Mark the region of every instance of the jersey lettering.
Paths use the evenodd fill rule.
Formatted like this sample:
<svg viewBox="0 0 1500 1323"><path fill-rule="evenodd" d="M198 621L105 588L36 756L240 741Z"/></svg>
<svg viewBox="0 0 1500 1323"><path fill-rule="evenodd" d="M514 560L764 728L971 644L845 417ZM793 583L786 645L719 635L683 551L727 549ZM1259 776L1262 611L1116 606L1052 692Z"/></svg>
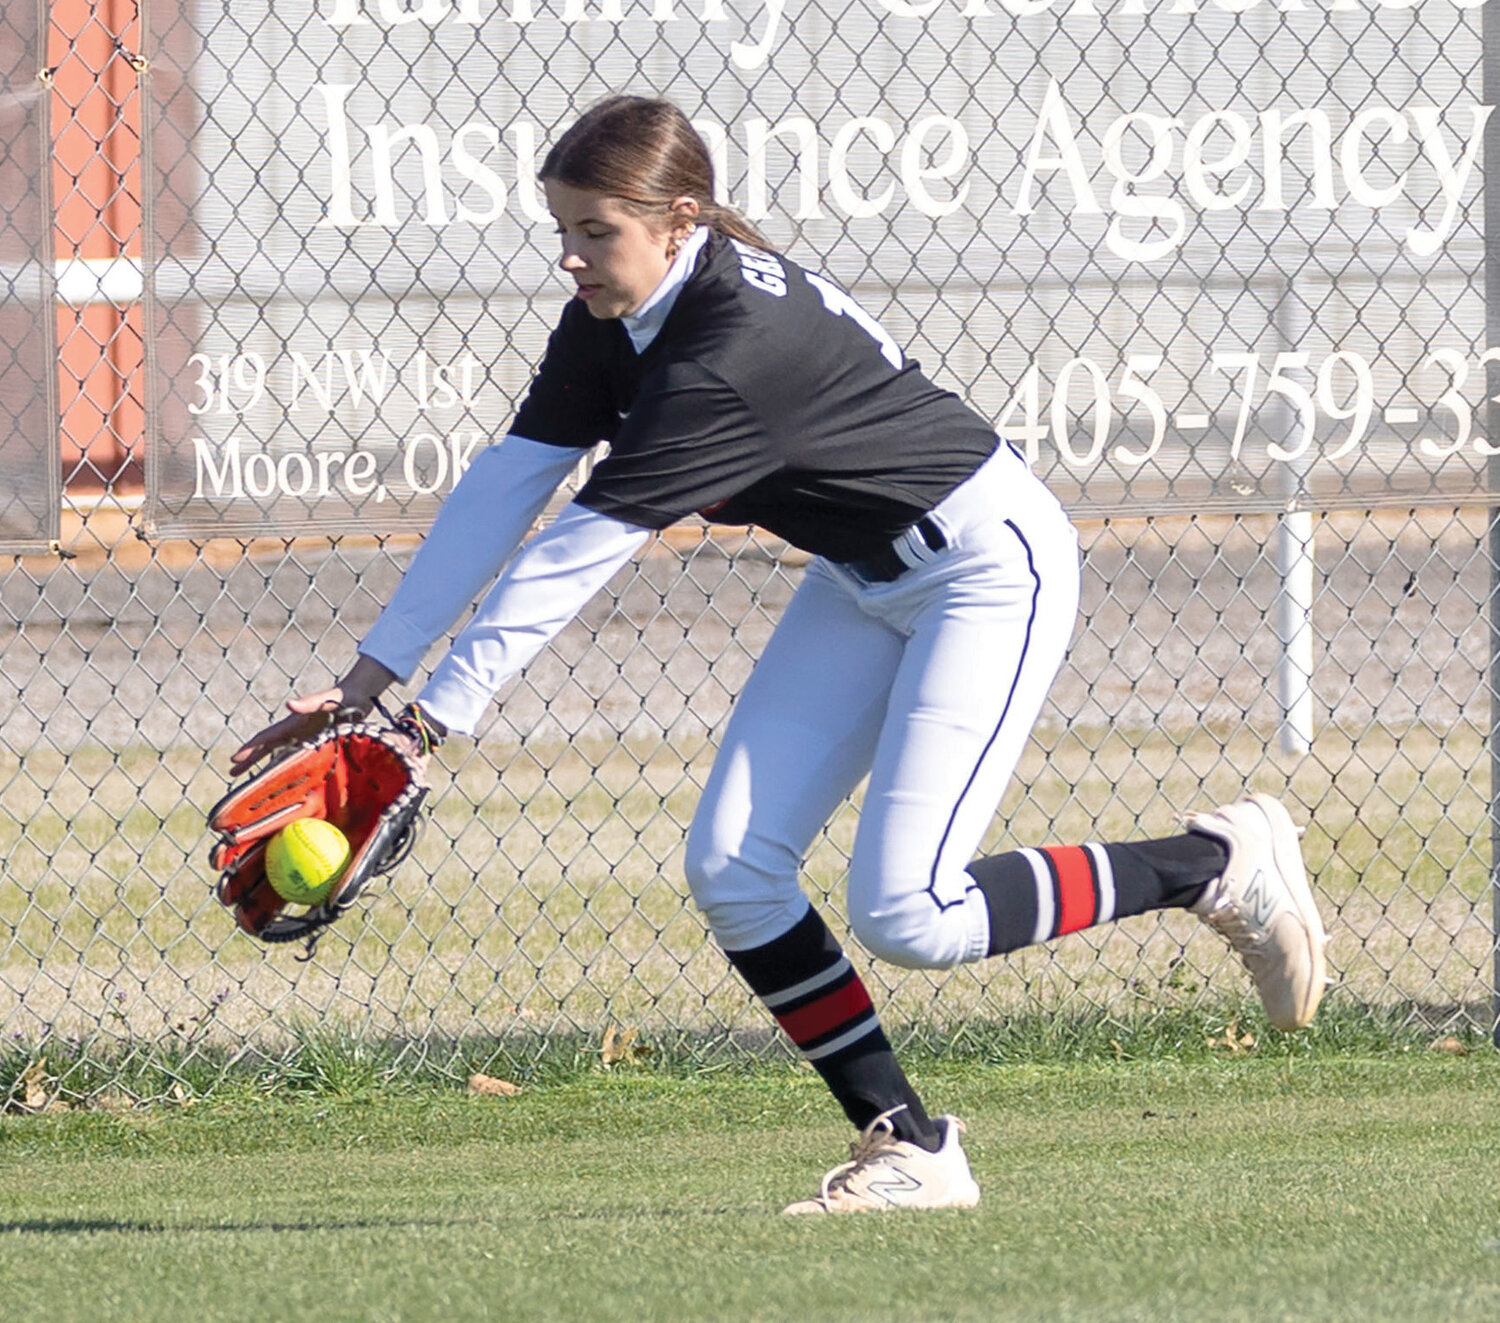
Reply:
<svg viewBox="0 0 1500 1323"><path fill-rule="evenodd" d="M884 358L896 369L901 369L904 362L902 351L891 336L845 291L825 279L811 273L804 273L808 282L819 294L826 309L835 316L847 317L875 340Z"/></svg>
<svg viewBox="0 0 1500 1323"><path fill-rule="evenodd" d="M741 274L746 283L776 297L784 297L787 291L785 271L780 261L774 254L757 249L738 240L731 239L730 242L740 258Z"/></svg>

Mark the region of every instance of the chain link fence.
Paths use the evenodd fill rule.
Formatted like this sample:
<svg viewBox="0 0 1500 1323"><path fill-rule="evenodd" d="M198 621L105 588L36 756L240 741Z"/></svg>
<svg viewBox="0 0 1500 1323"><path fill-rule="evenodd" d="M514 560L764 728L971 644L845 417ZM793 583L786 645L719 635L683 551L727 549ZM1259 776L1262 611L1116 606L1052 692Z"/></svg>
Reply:
<svg viewBox="0 0 1500 1323"><path fill-rule="evenodd" d="M17 4L0 17L0 469L7 477L0 495L0 553L37 550L57 538L59 499L56 456L52 447L37 445L37 437L51 435L55 427L50 322L52 316L53 276L49 258L51 224L47 86L38 76L36 53L41 41L42 7Z"/></svg>
<svg viewBox="0 0 1500 1323"><path fill-rule="evenodd" d="M1490 850L1490 541L1485 391L1479 11L1436 0L1396 9L1031 4L653 7L326 0L318 5L53 4L49 51L61 279L62 555L16 557L0 573L0 935L0 1027L18 1060L65 1044L80 1092L117 1087L125 1061L276 1056L314 1024L430 1047L472 1035L533 1045L618 1024L689 1044L770 1042L769 1021L714 948L681 880L680 845L728 709L801 574L799 555L757 532L684 526L653 542L505 693L476 737L441 750L427 831L413 859L305 963L243 937L212 896L203 813L223 791L227 752L290 693L346 667L470 448L500 434L560 303L530 167L556 129L608 89L664 91L682 102L721 154L729 194L799 260L840 277L937 379L973 400L1069 500L1084 537L1084 606L1070 655L987 846L1170 834L1185 811L1265 788L1291 807L1330 933L1336 999L1443 1027L1490 1028L1495 949ZM1188 915L1139 918L948 974L866 967L891 1024L940 1035L1021 1013L1200 1006L1245 991L1237 962ZM806 863L807 888L833 918L858 811L837 812Z"/></svg>

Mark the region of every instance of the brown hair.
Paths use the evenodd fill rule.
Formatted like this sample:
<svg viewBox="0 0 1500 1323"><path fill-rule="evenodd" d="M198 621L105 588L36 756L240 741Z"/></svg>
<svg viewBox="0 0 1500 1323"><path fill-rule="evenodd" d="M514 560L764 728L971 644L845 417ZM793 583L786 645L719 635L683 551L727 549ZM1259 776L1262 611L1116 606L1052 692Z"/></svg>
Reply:
<svg viewBox="0 0 1500 1323"><path fill-rule="evenodd" d="M701 222L722 234L767 251L775 251L758 229L736 211L714 201L713 163L707 146L678 106L667 100L621 95L599 101L570 126L548 151L537 178L605 195L626 203L643 216L665 212L676 198L691 197L698 203Z"/></svg>

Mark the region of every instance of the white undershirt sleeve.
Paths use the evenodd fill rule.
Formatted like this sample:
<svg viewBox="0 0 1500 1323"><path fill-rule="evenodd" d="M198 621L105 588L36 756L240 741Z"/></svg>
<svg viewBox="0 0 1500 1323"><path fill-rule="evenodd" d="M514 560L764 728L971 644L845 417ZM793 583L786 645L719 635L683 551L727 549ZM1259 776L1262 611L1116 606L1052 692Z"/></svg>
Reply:
<svg viewBox="0 0 1500 1323"><path fill-rule="evenodd" d="M425 710L452 732L471 734L492 697L505 681L520 671L589 600L649 537L650 531L575 504L568 505L553 525L539 533L514 557L417 698Z"/></svg>
<svg viewBox="0 0 1500 1323"><path fill-rule="evenodd" d="M479 454L441 508L432 527L389 603L358 649L405 681L415 672L432 643L447 632L509 560L559 485L578 464L584 453L576 448L551 445L512 434Z"/></svg>

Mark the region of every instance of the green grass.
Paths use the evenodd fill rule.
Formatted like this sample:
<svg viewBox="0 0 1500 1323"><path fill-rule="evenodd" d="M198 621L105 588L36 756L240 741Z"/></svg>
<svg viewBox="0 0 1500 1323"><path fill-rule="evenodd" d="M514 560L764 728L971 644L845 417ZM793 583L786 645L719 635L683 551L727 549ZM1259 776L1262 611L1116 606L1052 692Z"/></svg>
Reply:
<svg viewBox="0 0 1500 1323"><path fill-rule="evenodd" d="M476 1070L538 1087L574 1084L599 1069L604 1031L467 1033L456 1036L380 1034L356 1024L292 1021L282 1033L243 1046L189 1032L151 1040L106 1033L80 1038L56 1035L0 1042L0 1113L15 1110L38 1085L46 1100L64 1108L139 1105L251 1089L262 1096L348 1095L375 1090L461 1087ZM1125 1015L1080 1008L1061 1013L1037 1006L1010 1016L936 1018L936 1010L916 1023L885 1018L887 1033L900 1053L989 1066L1173 1060L1186 1063L1235 1054L1248 1033L1257 1059L1296 1062L1419 1054L1442 1036L1470 1051L1488 1047L1488 1038L1474 1026L1494 1023L1490 1003L1436 1007L1414 1003L1372 1007L1335 991L1325 998L1313 1026L1292 1036L1272 1031L1256 998L1221 996L1189 1006L1166 1007L1144 1003ZM638 1035L638 1058L657 1075L685 1078L759 1072L794 1059L787 1042L763 1015L758 1026L733 1033L700 1033L624 1026Z"/></svg>
<svg viewBox="0 0 1500 1323"><path fill-rule="evenodd" d="M1185 1042L1178 1053L1119 1059L1109 1050L998 1064L993 1052L913 1057L912 1073L933 1105L963 1115L985 1202L972 1212L804 1221L779 1218L781 1203L808 1193L847 1137L820 1084L805 1068L766 1066L707 1075L656 1065L602 1072L578 1059L508 1099L479 1098L428 1082L378 1082L357 1074L228 1087L187 1107L0 1117L0 1310L7 1319L169 1321L402 1319L669 1320L1492 1319L1500 1312L1500 1056L1485 1048L1450 1057L1393 1039L1371 1056L1273 1038L1247 1054Z"/></svg>

